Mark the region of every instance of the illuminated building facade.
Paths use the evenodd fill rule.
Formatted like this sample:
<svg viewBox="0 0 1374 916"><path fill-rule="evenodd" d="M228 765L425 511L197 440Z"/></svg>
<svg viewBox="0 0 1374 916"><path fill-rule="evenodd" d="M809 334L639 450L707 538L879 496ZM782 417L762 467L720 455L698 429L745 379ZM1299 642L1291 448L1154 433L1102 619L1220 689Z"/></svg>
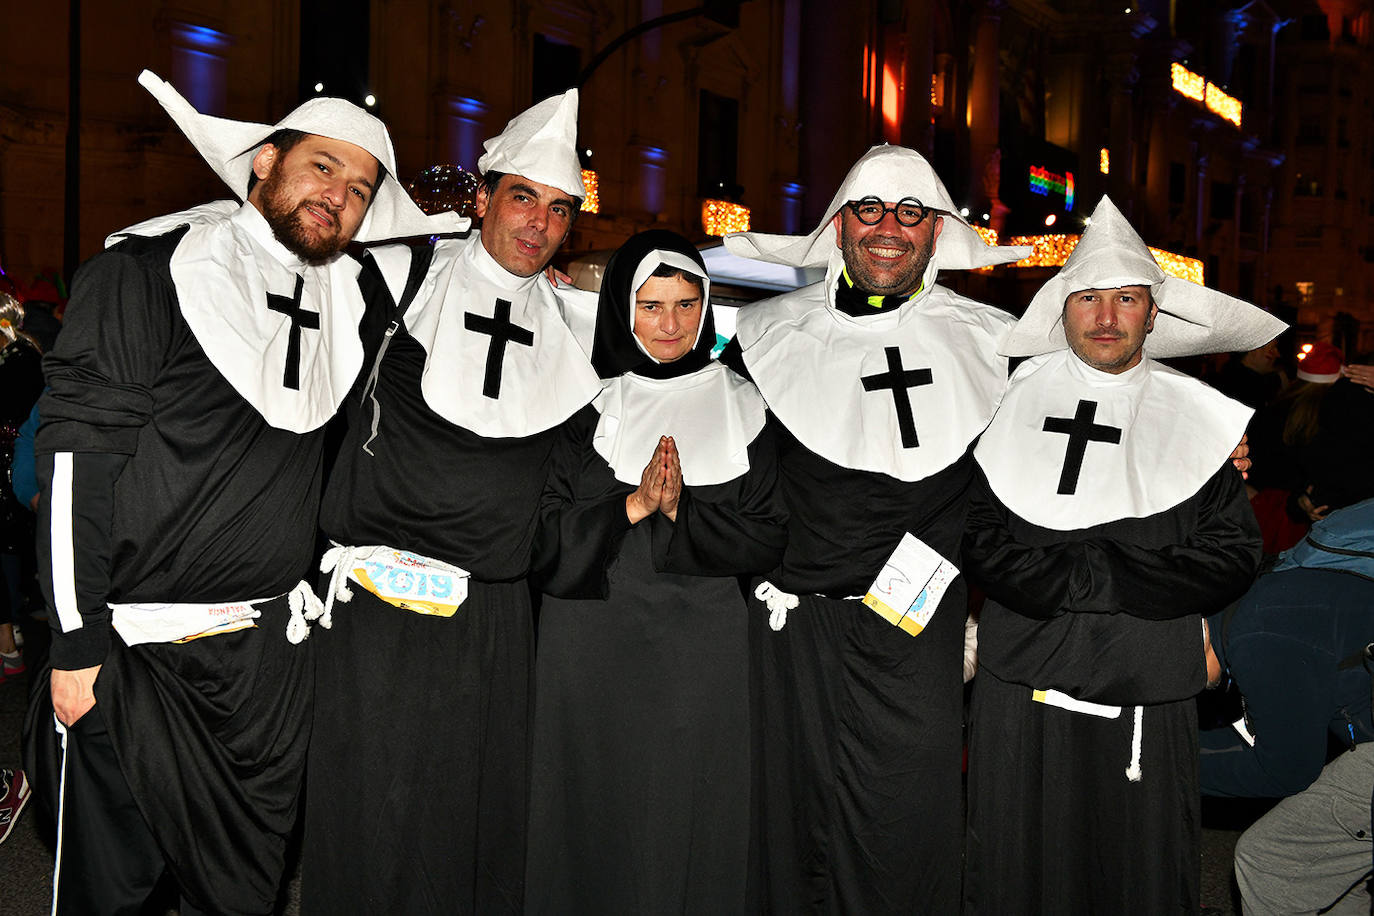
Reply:
<svg viewBox="0 0 1374 916"><path fill-rule="evenodd" d="M1315 0L1287 5L1284 13L1294 21L1276 36L1280 62L1276 89L1281 115L1275 131L1290 155L1271 180L1277 213L1272 246L1274 266L1270 282L1296 311L1301 339L1333 341L1351 358L1374 349L1374 117L1374 71L1370 0Z"/></svg>
<svg viewBox="0 0 1374 916"><path fill-rule="evenodd" d="M20 277L63 266L64 220L79 219L76 253L84 259L116 228L223 193L216 180L133 78L145 65L168 77L201 109L234 118L271 120L317 90L365 100L392 126L403 182L425 175L433 200L455 192L437 183L448 165L474 169L483 141L531 102L582 81L581 149L596 186L562 257L614 247L634 232L654 225L676 229L700 242L743 221L764 232L808 232L849 166L874 142L903 143L926 153L969 218L989 237L1077 236L1100 195L1108 192L1148 241L1210 285L1276 309L1311 333L1360 335L1374 267L1369 41L1369 0L853 0L764 0L707 4L713 15L687 15L628 39L588 71L600 52L640 23L697 8L696 0L298 0L281 4L264 0L130 0L121 4L83 4L79 181L65 175L68 3L0 11L12 51L0 85L0 261ZM1002 268L950 280L970 292L1018 309L1052 268L1047 266Z"/></svg>
<svg viewBox="0 0 1374 916"><path fill-rule="evenodd" d="M699 6L682 0L551 0L547 2L392 0L243 0L130 0L81 6L79 181L66 175L69 4L4 5L0 20L12 45L0 83L0 262L18 278L74 265L97 251L108 233L146 217L225 195L223 188L152 99L133 82L144 66L164 75L202 112L270 123L306 97L321 93L366 101L391 127L403 183L425 189L428 202L452 196L453 165L473 171L485 140L527 105L582 81L580 145L592 189L563 254L615 247L632 233L655 225L675 228L698 240L744 225L800 231L801 43L803 0L760 0L674 21L631 39L586 73L598 53L638 23ZM74 256L64 259L64 223L76 227ZM64 215L69 190L78 207Z"/></svg>

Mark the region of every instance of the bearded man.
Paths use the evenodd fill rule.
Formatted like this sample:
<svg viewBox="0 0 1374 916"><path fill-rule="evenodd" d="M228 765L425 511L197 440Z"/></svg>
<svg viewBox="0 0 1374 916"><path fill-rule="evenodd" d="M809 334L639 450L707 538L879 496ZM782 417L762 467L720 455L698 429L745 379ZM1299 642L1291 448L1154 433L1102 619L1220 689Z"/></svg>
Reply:
<svg viewBox="0 0 1374 916"><path fill-rule="evenodd" d="M40 484L39 567L53 633L50 697L62 749L55 911L88 913L136 912L166 871L182 894L182 913L268 913L275 906L297 805L312 714L312 666L300 643L313 594L303 583L315 541L324 428L365 362L358 263L341 253L350 240L378 240L464 228L457 218L425 218L396 181L394 153L383 123L339 99L312 99L272 126L202 116L168 85L146 71L140 79L244 204L220 202L127 229L78 271L62 332L46 364L48 384L36 446ZM48 719L38 702L30 722Z"/></svg>

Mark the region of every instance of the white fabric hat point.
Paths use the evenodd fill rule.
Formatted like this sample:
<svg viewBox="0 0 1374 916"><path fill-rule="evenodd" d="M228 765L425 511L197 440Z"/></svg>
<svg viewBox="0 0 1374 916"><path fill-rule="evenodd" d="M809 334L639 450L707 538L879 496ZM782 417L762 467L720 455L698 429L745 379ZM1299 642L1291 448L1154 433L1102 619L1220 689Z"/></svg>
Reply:
<svg viewBox="0 0 1374 916"><path fill-rule="evenodd" d="M1029 256L1030 246L988 246L975 230L964 221L948 192L928 162L917 152L908 148L883 144L872 148L850 169L817 228L807 236L776 235L754 232L733 233L725 237L725 246L731 254L800 268L827 265L839 251L831 224L833 217L846 202L873 195L889 203L913 196L944 218L942 233L936 244L932 260L940 269L956 270L977 268L1013 262Z"/></svg>
<svg viewBox="0 0 1374 916"><path fill-rule="evenodd" d="M363 244L421 235L463 232L470 227L470 220L449 212L428 216L416 206L398 180L395 155L387 129L379 119L343 98L316 98L303 103L275 125L226 119L201 114L167 82L145 69L137 80L161 104L196 149L241 201L246 198L253 158L263 142L274 130L291 129L354 144L374 156L387 171L353 240Z"/></svg>
<svg viewBox="0 0 1374 916"><path fill-rule="evenodd" d="M1065 300L1072 293L1088 289L1114 289L1131 285L1150 286L1159 313L1144 346L1147 355L1156 359L1255 349L1278 336L1288 325L1260 309L1234 297L1185 280L1167 275L1118 208L1105 195L1091 215L1090 223L1062 268L1036 293L1026 311L1001 344L1000 351L1004 356L1032 356L1069 348L1061 322Z"/></svg>
<svg viewBox="0 0 1374 916"><path fill-rule="evenodd" d="M480 173L495 171L522 176L530 180L556 188L576 197L586 198L576 146L579 90L572 88L560 95L547 98L514 117L499 135L484 142L484 152L477 164Z"/></svg>

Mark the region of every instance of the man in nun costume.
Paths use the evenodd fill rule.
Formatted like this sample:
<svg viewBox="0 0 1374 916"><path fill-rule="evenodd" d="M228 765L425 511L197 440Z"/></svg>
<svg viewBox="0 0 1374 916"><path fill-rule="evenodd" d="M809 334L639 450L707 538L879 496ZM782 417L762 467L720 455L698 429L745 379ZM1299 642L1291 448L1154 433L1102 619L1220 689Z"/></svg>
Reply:
<svg viewBox="0 0 1374 916"><path fill-rule="evenodd" d="M344 245L461 228L456 220L426 218L396 181L393 148L383 123L343 99L313 99L273 126L201 116L169 85L145 70L140 79L243 204L226 201L152 220L116 235L77 274L62 333L49 357L36 449L40 482L40 573L53 629L51 699L63 750L36 748L38 757L61 762L61 797L54 909L61 913L135 912L165 871L182 894L182 912L267 913L274 909L297 805L311 720L312 668L301 646L313 593L304 582L315 543L324 429L365 363L358 262L342 254ZM33 737L53 732L46 704L35 704Z"/></svg>
<svg viewBox="0 0 1374 916"><path fill-rule="evenodd" d="M332 544L320 567L328 576L323 623L332 629L316 636L318 704L309 762L303 857L303 906L306 912L491 913L520 911L524 874L533 621L528 583L542 491L562 424L592 401L601 383L562 317L544 270L570 230L584 192L576 151L577 91L571 90L531 107L485 144L476 210L481 233L414 249L402 247L375 252L378 272L363 279L374 295L399 308L362 392L347 401L348 431L326 490L320 525Z"/></svg>
<svg viewBox="0 0 1374 916"><path fill-rule="evenodd" d="M1115 206L1104 198L1062 270L1041 289L1002 346L1005 355L1033 357L1018 367L1001 406L974 451L981 474L971 493L964 570L989 596L979 623L980 670L974 688L965 889L965 911L985 913L1195 913L1199 906L1200 830L1197 721L1193 697L1206 683L1203 618L1246 590L1260 560L1260 537L1241 477L1228 459L1252 411L1202 383L1156 362L1156 358L1253 349L1280 334L1283 323L1247 303L1166 274Z"/></svg>
<svg viewBox="0 0 1374 916"><path fill-rule="evenodd" d="M969 269L1017 260L1027 249L989 247L963 220L929 164L911 149L878 145L853 166L815 231L802 238L743 233L725 239L731 253L797 266L826 266L825 281L740 310L736 339L721 358L754 380L768 405L778 443L780 484L789 516L788 543L781 564L753 591L750 618L761 783L758 789L763 904L770 912L954 912L960 901L962 652L967 599L961 578L954 578L923 627L909 627L861 602L899 545L916 538L948 564L956 563L972 466L968 447L991 419L1006 385L1008 363L995 350L1012 317L934 283L939 269Z"/></svg>

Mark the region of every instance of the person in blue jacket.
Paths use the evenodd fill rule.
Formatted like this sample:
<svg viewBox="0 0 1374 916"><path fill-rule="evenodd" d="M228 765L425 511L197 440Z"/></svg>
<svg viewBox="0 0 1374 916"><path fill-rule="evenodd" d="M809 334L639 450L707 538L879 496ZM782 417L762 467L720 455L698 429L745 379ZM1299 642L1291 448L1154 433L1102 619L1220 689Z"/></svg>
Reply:
<svg viewBox="0 0 1374 916"><path fill-rule="evenodd" d="M1243 834L1236 847L1236 875L1245 913L1334 912L1369 913L1371 900L1366 883L1371 871L1371 797L1374 793L1374 723L1371 719L1371 679L1366 652L1374 635L1374 499L1338 511L1313 528L1306 541L1284 554L1273 571L1260 577L1248 593L1228 611L1209 618L1208 661L1212 681L1228 673L1243 695L1245 714L1233 727L1205 731L1201 737L1201 784L1204 795L1284 799ZM1328 762L1328 748L1334 744L1342 750Z"/></svg>
<svg viewBox="0 0 1374 916"><path fill-rule="evenodd" d="M27 419L19 428L11 468L11 481L13 493L20 503L32 511L36 511L38 490L34 459L34 437L40 421L38 407L35 402Z"/></svg>

